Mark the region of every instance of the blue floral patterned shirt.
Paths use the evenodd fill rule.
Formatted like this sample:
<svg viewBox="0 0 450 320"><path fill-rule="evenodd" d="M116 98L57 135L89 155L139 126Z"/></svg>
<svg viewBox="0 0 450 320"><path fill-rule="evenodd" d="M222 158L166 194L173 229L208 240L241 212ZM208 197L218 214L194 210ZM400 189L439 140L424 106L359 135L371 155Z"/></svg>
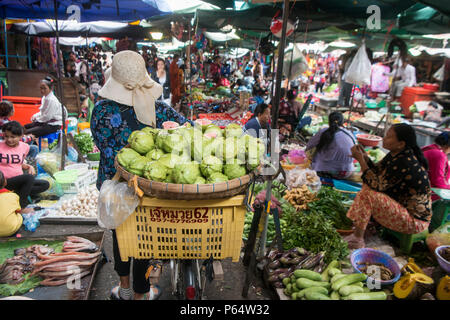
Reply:
<svg viewBox="0 0 450 320"><path fill-rule="evenodd" d="M119 151L128 144L128 139L133 131L142 129L146 126L138 121L135 113L133 107L124 105L111 100L102 100L97 102L93 110L90 127L95 145L100 151L100 159L97 183L96 185L99 190L103 182L108 179L112 179L116 172L114 165L114 159ZM155 106L157 128L161 128L164 121L174 121L181 125L187 122L193 123L178 113L164 102L156 101Z"/></svg>

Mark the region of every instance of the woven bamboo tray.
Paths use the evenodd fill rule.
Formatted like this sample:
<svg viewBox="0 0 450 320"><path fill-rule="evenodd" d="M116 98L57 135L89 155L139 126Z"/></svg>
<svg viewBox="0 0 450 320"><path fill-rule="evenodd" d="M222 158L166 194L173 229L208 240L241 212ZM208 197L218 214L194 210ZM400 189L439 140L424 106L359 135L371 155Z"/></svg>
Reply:
<svg viewBox="0 0 450 320"><path fill-rule="evenodd" d="M177 184L154 181L137 176L129 172L119 164L116 157L114 164L118 174L124 179L129 182L133 180L137 181L137 185L143 192L147 196L163 199L182 200L198 200L217 199L231 197L236 195L245 193L248 186L257 174L257 170L254 171L244 176L225 182L210 184Z"/></svg>

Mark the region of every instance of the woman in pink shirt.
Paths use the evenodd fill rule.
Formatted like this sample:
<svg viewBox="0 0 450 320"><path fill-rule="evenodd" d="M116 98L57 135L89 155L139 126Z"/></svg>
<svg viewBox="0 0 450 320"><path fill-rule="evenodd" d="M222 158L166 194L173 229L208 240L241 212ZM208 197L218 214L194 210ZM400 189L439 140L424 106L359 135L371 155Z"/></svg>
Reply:
<svg viewBox="0 0 450 320"><path fill-rule="evenodd" d="M7 182L6 189L13 191L19 195L21 208L25 208L29 203L28 196L34 196L49 189L49 183L44 180L38 180L34 178L35 172L33 167L25 163L25 158L29 151L30 147L29 145L21 141L24 133L24 128L18 121L12 121L7 123L3 126L4 140L0 142L0 168Z"/></svg>
<svg viewBox="0 0 450 320"><path fill-rule="evenodd" d="M450 176L448 160L447 156L450 152L450 136L448 132L444 132L435 138L435 143L428 146L422 148L423 153L429 164L429 169L428 173L431 187L434 188L446 189L450 189L449 178ZM432 195L432 200L436 200L440 198L436 195Z"/></svg>

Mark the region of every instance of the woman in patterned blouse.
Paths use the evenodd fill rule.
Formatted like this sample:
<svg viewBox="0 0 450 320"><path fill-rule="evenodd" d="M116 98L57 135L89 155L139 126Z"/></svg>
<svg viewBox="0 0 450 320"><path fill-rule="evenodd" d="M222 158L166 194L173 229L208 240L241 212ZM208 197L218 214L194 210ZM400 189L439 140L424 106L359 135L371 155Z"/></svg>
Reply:
<svg viewBox="0 0 450 320"><path fill-rule="evenodd" d="M390 151L380 162L374 165L370 160L361 145L356 145L351 149L352 155L361 165L363 188L357 195L354 202L347 215L353 222L355 227L354 234L346 238L351 249L364 247L364 233L371 216L384 227L406 234L412 234L419 233L428 228L431 218L431 190L427 173L428 163L417 144L415 130L407 124L396 124L389 129L383 140L383 147Z"/></svg>
<svg viewBox="0 0 450 320"><path fill-rule="evenodd" d="M133 131L142 129L146 126L161 128L163 121L173 121L184 124L187 120L164 102L155 100L162 94L163 88L149 77L142 56L135 52L126 50L118 53L114 56L112 67L105 72L107 80L98 95L104 99L97 102L92 112L91 125L91 130L94 142L100 151L100 160L98 173L97 186L99 190L105 180L113 178L116 172L114 165L114 160L118 152L128 144L128 139ZM121 261L115 230L112 231L114 262L114 269L120 277L120 285L113 288L110 296L114 299L129 300L133 299L138 300L144 299L155 300L161 295L161 288L155 284L151 286L145 275L150 262L148 259L133 259L133 291L130 286L130 261L126 262Z"/></svg>

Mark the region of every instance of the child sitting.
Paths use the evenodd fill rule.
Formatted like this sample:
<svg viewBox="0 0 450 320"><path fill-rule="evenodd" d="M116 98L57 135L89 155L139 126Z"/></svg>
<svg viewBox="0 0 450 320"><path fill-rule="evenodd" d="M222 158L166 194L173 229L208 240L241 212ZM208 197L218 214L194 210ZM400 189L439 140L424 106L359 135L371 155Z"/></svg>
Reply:
<svg viewBox="0 0 450 320"><path fill-rule="evenodd" d="M12 121L7 123L3 126L4 140L0 142L0 168L7 182L6 188L15 192L19 195L21 208L25 208L29 203L28 196L35 196L40 193L46 191L49 187L48 181L34 179L35 171L33 167L25 162L25 157L28 153L31 146L21 141L24 133L24 128L18 121ZM25 175L23 171L27 172Z"/></svg>
<svg viewBox="0 0 450 320"><path fill-rule="evenodd" d="M3 133L2 129L5 124L11 121L10 119L14 114L15 110L12 102L5 100L4 100L0 102L0 139L3 139ZM32 145L33 141L34 141L32 137L27 135L22 138L22 142L24 142L30 145L30 150L27 156L32 159L34 159L38 153L39 149L37 145Z"/></svg>

